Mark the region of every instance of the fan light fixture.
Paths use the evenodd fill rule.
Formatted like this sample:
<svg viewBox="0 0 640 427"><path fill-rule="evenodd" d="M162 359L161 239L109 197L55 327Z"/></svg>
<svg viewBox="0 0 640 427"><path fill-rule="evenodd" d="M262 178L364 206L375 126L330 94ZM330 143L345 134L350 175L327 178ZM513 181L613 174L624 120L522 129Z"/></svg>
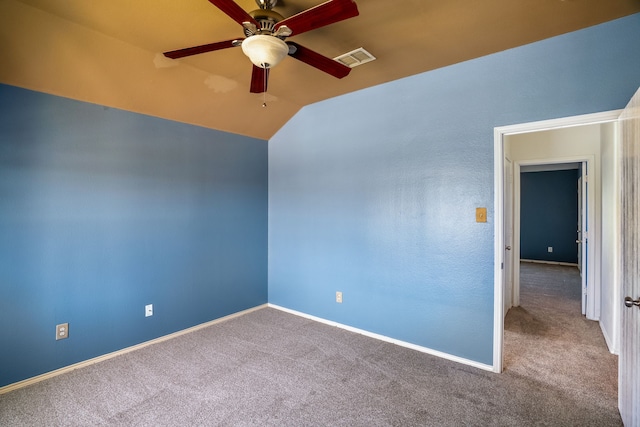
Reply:
<svg viewBox="0 0 640 427"><path fill-rule="evenodd" d="M339 79L347 76L351 70L349 66L327 57L294 42L284 41L287 37L304 33L357 16L359 12L354 0L330 0L285 18L273 9L279 0L255 0L259 8L248 13L233 0L209 0L209 2L219 9L243 28L244 37L164 52L165 57L175 59L241 46L244 53L251 60L253 67L251 74L250 93L266 93L270 69L280 63L285 56L289 56L308 65Z"/></svg>
<svg viewBox="0 0 640 427"><path fill-rule="evenodd" d="M257 34L243 40L242 47L243 52L251 61L255 65L261 68L267 69L275 66L283 60L289 53L289 46L282 40L274 36Z"/></svg>

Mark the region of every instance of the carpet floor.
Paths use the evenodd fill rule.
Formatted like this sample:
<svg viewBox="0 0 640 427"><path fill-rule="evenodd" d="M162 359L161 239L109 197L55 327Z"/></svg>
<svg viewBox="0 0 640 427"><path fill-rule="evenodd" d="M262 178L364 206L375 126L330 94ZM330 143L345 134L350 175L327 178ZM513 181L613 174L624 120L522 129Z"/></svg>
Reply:
<svg viewBox="0 0 640 427"><path fill-rule="evenodd" d="M617 426L622 424L617 410L616 382L617 358L608 353L597 323L585 320L580 314L579 293L576 307L573 289L577 273L566 266L536 274L540 266L523 266L522 305L508 313L505 328L505 373L497 374L455 363L269 308L260 309L240 317L0 395L0 426L391 426Z"/></svg>

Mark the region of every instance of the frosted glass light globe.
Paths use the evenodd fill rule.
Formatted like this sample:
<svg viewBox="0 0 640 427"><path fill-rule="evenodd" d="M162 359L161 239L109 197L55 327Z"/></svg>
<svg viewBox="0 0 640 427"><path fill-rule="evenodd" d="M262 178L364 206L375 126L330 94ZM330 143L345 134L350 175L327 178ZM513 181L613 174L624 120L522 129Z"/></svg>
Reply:
<svg viewBox="0 0 640 427"><path fill-rule="evenodd" d="M268 35L253 35L243 40L242 45L242 49L245 55L248 56L252 63L257 66L263 68L270 68L276 65L286 57L289 51L288 45L282 39Z"/></svg>

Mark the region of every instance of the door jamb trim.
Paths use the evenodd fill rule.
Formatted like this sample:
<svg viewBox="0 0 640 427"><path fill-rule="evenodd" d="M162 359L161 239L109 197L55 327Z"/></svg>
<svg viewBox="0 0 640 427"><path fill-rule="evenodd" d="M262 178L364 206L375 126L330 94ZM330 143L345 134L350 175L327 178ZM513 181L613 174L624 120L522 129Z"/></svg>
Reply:
<svg viewBox="0 0 640 427"><path fill-rule="evenodd" d="M555 130L563 128L593 124L612 122L617 120L622 110L604 112L533 122L498 127L494 127L494 214L495 218L494 227L494 323L493 346L493 372L502 372L503 366L504 322L504 305L503 282L504 270L502 266L503 260L504 236L503 230L504 224L504 170L504 136L548 130Z"/></svg>

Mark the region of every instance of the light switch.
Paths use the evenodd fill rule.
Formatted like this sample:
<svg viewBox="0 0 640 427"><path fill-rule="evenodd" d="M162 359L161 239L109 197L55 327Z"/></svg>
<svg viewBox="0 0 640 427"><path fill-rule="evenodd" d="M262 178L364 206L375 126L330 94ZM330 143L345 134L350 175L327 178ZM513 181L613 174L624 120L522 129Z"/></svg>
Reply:
<svg viewBox="0 0 640 427"><path fill-rule="evenodd" d="M487 222L487 208L481 207L477 208L476 209L476 222L480 222L484 223Z"/></svg>

